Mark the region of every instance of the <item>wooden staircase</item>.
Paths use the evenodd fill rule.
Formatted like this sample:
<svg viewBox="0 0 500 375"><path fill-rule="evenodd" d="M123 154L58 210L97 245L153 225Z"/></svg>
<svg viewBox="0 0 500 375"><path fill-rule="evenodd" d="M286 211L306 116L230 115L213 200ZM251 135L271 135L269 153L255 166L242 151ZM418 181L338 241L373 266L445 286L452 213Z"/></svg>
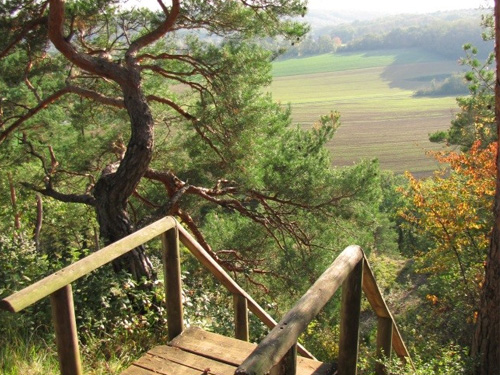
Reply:
<svg viewBox="0 0 500 375"><path fill-rule="evenodd" d="M158 346L150 350L120 375L233 375L238 367L255 349L258 345L208 332L196 327L190 327L178 336L167 345ZM327 375L333 373L333 366L314 360L298 356L297 361L297 375Z"/></svg>
<svg viewBox="0 0 500 375"><path fill-rule="evenodd" d="M315 360L314 356L298 343L298 338L338 289L342 289L339 350L335 374L344 375L355 375L358 358L359 324L362 290L378 318L377 333L377 356L390 356L392 350L404 362L412 363L409 354L393 317L378 287L369 263L360 247L352 246L346 248L285 316L278 323L245 291L224 270L191 236L173 217L166 217L92 254L1 300L0 308L15 313L50 295L61 375L82 375L79 347L71 283L156 237L160 237L162 242L169 343L152 349L130 366L122 375L210 375L220 374L253 375L289 375L334 374L334 367ZM179 243L184 245L214 276L233 295L235 322L235 339L207 332L195 327L184 329ZM248 314L249 310L272 331L257 345L247 342L249 335ZM381 362L376 365L376 375L387 375L386 370Z"/></svg>

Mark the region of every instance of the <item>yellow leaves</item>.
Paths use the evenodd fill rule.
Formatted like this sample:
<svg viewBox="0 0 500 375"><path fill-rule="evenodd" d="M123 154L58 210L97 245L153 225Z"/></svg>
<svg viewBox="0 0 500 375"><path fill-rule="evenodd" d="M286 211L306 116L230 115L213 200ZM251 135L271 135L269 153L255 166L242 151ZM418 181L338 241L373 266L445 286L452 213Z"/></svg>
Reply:
<svg viewBox="0 0 500 375"><path fill-rule="evenodd" d="M438 297L434 295L428 294L427 296L426 294L426 299L432 303L432 305L436 305L437 304L439 299L438 298Z"/></svg>
<svg viewBox="0 0 500 375"><path fill-rule="evenodd" d="M474 311L473 316L472 322L474 325L477 321L478 317L478 311Z"/></svg>
<svg viewBox="0 0 500 375"><path fill-rule="evenodd" d="M436 273L445 272L458 262L471 283L478 285L478 280L474 280L473 269L480 269L488 247L491 225L491 210L495 193L496 175L496 142L481 149L481 144L477 141L467 153L449 152L436 152L432 153L438 162L448 165L448 170L436 172L431 178L419 180L410 174L406 174L409 184L409 190L400 192L408 198L411 205L400 214L413 228L432 241L432 245L419 256L426 272ZM437 301L431 294L427 298L432 301Z"/></svg>

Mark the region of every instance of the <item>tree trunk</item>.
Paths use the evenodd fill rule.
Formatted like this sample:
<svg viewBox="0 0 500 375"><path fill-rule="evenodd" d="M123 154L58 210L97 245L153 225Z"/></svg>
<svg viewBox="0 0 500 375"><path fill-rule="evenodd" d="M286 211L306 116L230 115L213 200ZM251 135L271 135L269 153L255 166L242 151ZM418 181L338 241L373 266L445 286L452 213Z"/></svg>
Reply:
<svg viewBox="0 0 500 375"><path fill-rule="evenodd" d="M487 258L485 280L481 293L481 299L480 306L472 348L472 353L475 363L474 373L477 375L483 375L500 374L500 156L498 144L497 145L497 165L496 188L494 207L494 226L491 239L489 253ZM495 36L496 71L495 102L495 113L497 125L497 131L500 135L500 86L499 82L500 72L500 17L499 0L495 0Z"/></svg>
<svg viewBox="0 0 500 375"><path fill-rule="evenodd" d="M153 130L154 124L150 109L141 88L141 80L139 71L130 66L126 74L128 78L126 84L122 85L124 100L131 122L131 135L124 158L120 163L116 171L110 165L102 174L95 186L94 193L96 200L96 210L101 234L106 244L114 242L130 234L134 231L133 225L127 212L127 202L146 171L152 158L154 141ZM113 264L116 271L124 269L132 274L137 281L143 277L151 280L155 276L151 263L145 253L142 246L116 260Z"/></svg>
<svg viewBox="0 0 500 375"><path fill-rule="evenodd" d="M105 169L94 188L95 205L101 234L106 243L111 243L124 237L133 232L133 226L127 212L127 203L147 169L152 158L154 141L154 123L150 109L141 87L141 70L136 57L140 50L160 39L172 29L180 13L180 0L173 0L170 9L161 4L166 17L164 21L137 38L130 44L123 59L116 61L100 58L81 51L71 43L71 37L65 36L65 0L49 0L48 35L53 45L71 63L83 70L100 77L112 80L120 86L123 94L123 103L128 112L131 128L131 134L126 152L115 172L111 166ZM150 279L154 276L152 267L142 248L138 248L114 262L116 270L125 269L132 273L137 280L143 277Z"/></svg>

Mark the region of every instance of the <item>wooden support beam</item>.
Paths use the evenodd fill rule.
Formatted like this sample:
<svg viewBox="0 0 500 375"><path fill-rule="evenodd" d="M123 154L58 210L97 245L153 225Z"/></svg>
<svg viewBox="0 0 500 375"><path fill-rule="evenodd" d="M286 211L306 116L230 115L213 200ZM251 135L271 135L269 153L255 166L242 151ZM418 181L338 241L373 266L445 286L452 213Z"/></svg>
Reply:
<svg viewBox="0 0 500 375"><path fill-rule="evenodd" d="M286 354L283 358L281 362L281 367L282 375L296 375L297 369L297 344L294 344Z"/></svg>
<svg viewBox="0 0 500 375"><path fill-rule="evenodd" d="M394 319L389 309L375 280L375 278L368 261L365 256L364 260L363 275L363 290L367 299L378 317L390 318L393 322L393 326L392 330L393 334L392 341L392 346L395 352L404 363L409 362L414 369L414 366L412 362L408 351Z"/></svg>
<svg viewBox="0 0 500 375"><path fill-rule="evenodd" d="M377 336L377 359L390 359L391 355L392 344L393 328L393 322L391 318L378 317ZM385 367L381 362L377 362L375 366L375 370L377 375L388 375Z"/></svg>
<svg viewBox="0 0 500 375"><path fill-rule="evenodd" d="M179 239L177 227L174 227L161 235L163 251L163 262L165 282L165 287L167 311L168 339L172 340L183 331L184 327L183 320L182 291L181 278L181 272L179 248Z"/></svg>
<svg viewBox="0 0 500 375"><path fill-rule="evenodd" d="M363 259L361 259L351 272L342 285L342 301L341 312L340 335L338 367L338 375L357 375L357 366L359 342L359 323L361 303L362 282L363 272Z"/></svg>
<svg viewBox="0 0 500 375"><path fill-rule="evenodd" d="M82 375L82 370L79 350L72 291L71 285L67 285L62 288L54 292L50 296L52 311L52 317L55 331L60 369L61 375Z"/></svg>
<svg viewBox="0 0 500 375"><path fill-rule="evenodd" d="M239 294L233 294L233 302L235 317L235 338L245 341L249 341L249 331L248 312L248 308L247 299L243 296Z"/></svg>

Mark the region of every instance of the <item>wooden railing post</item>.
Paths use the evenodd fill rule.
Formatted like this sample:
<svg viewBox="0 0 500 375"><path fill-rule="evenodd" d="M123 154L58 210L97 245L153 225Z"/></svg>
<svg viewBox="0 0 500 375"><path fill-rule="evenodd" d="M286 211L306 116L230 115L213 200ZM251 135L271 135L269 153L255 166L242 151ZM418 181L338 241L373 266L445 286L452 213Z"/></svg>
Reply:
<svg viewBox="0 0 500 375"><path fill-rule="evenodd" d="M282 363L282 374L285 375L296 375L297 369L297 344L294 344L283 358Z"/></svg>
<svg viewBox="0 0 500 375"><path fill-rule="evenodd" d="M392 343L393 327L393 323L392 318L378 317L377 336L377 359L390 359L391 353ZM375 370L377 375L387 375L387 371L383 363L377 362L375 366Z"/></svg>
<svg viewBox="0 0 500 375"><path fill-rule="evenodd" d="M361 303L362 280L363 272L363 266L364 260L361 259L343 283L342 288L342 299L340 331L338 370L338 375L356 375L357 371L357 367L359 336L359 323Z"/></svg>
<svg viewBox="0 0 500 375"><path fill-rule="evenodd" d="M240 340L249 341L249 334L248 311L248 306L247 299L243 296L239 294L233 294L233 302L235 318L235 337Z"/></svg>
<svg viewBox="0 0 500 375"><path fill-rule="evenodd" d="M81 366L77 332L71 283L54 292L50 296L52 312L52 317L55 330L60 369L61 375L82 375L82 368Z"/></svg>
<svg viewBox="0 0 500 375"><path fill-rule="evenodd" d="M269 373L269 375L296 375L297 371L297 344L294 344L284 356L280 362L273 367Z"/></svg>
<svg viewBox="0 0 500 375"><path fill-rule="evenodd" d="M163 249L163 262L165 282L165 287L167 311L168 337L170 341L181 333L184 329L183 320L182 291L181 278L181 274L178 233L177 226L162 234L161 237Z"/></svg>

